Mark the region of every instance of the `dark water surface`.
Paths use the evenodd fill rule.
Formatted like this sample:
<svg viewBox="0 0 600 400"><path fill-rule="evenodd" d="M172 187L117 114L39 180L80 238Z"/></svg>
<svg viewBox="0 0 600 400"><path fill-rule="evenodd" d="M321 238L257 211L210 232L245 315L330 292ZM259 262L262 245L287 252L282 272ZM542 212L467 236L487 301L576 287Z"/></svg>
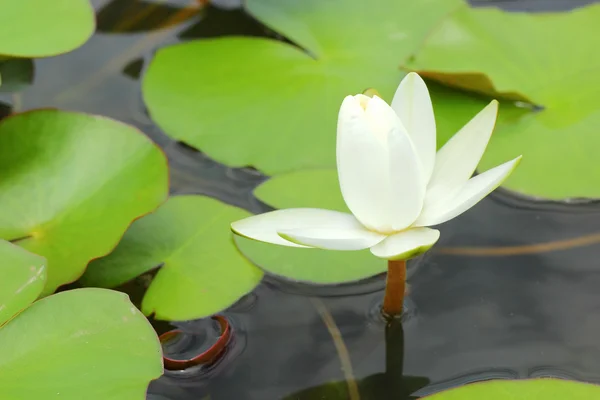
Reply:
<svg viewBox="0 0 600 400"><path fill-rule="evenodd" d="M233 399L405 399L412 390L419 396L480 379L556 376L600 383L600 206L596 204L564 205L534 203L498 192L462 216L444 225L441 241L425 258L412 262L407 317L402 325L389 328L386 354L386 328L376 311L382 296L383 276L352 289L360 295L342 295L334 290L328 296L319 298L287 293L271 278L226 313L234 326L234 338L223 358L213 367L168 374L150 386L150 400ZM20 94L0 98L15 111L48 106L106 115L139 127L165 149L170 159L173 193L204 193L256 212L265 210L252 196L251 190L266 178L248 169L233 170L217 164L197 152L170 140L147 118L141 99L138 74L155 49L182 39L233 34L274 35L241 12L193 8L197 2L184 0L155 3L130 0L94 1L98 10L99 32L83 47L67 55L36 61L35 84ZM564 9L591 2L570 0L480 1L476 4L500 4L510 10L537 10ZM183 330L208 340L206 320L179 324ZM320 393L301 391L326 384ZM194 340L200 349L207 345ZM157 324L158 331L167 327Z"/></svg>

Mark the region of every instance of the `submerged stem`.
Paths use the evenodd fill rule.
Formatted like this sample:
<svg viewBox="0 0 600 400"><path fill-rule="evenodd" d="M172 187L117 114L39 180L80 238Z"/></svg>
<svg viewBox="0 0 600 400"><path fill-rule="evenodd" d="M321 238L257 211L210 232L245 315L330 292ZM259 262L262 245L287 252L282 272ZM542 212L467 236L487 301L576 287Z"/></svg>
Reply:
<svg viewBox="0 0 600 400"><path fill-rule="evenodd" d="M387 316L392 318L401 315L403 308L403 303L405 290L406 272L406 260L388 260L388 270L385 291L383 306L383 313Z"/></svg>

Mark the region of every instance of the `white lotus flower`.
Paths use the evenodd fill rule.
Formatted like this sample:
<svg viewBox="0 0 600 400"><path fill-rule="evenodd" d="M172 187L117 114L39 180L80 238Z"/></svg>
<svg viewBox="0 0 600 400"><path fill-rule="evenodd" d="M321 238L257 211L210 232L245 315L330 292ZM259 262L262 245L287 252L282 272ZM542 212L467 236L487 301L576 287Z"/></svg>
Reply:
<svg viewBox="0 0 600 400"><path fill-rule="evenodd" d="M484 152L494 127L498 106L495 100L483 109L436 153L436 128L431 100L425 82L415 73L410 73L401 81L390 106L377 96L371 98L364 95L349 96L344 99L339 114L337 134L337 165L340 185L344 200L352 214L320 209L303 208L278 210L254 216L232 223L231 227L236 234L256 240L285 246L308 247L336 250L359 250L369 248L375 256L390 260L408 259L424 252L434 245L440 234L438 230L427 228L450 220L472 207L502 183L519 163L520 157L471 178Z"/></svg>

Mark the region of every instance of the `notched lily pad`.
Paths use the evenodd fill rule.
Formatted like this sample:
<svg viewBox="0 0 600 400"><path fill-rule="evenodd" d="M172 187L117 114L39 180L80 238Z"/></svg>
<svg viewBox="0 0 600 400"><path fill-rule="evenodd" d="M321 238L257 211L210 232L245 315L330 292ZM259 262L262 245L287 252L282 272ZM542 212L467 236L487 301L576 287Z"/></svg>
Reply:
<svg viewBox="0 0 600 400"><path fill-rule="evenodd" d="M305 168L335 166L335 137L337 114L343 98L350 94L360 93L368 88L376 88L386 100L391 98L403 74L398 67L420 44L429 30L451 10L464 3L460 0L438 0L403 2L395 0L382 0L373 4L362 0L250 0L245 3L248 12L275 31L297 44L300 48L283 42L260 38L235 37L191 41L158 50L143 79L143 96L151 116L168 135L202 150L216 160L231 166L253 166L269 175Z"/></svg>
<svg viewBox="0 0 600 400"><path fill-rule="evenodd" d="M31 253L18 246L2 240L0 240L0 326L20 311L28 306L36 299L43 290L46 278L46 260L42 257Z"/></svg>
<svg viewBox="0 0 600 400"><path fill-rule="evenodd" d="M523 153L523 163L505 183L505 187L530 196L554 199L580 197L599 198L600 194L596 149L600 147L600 136L597 132L600 121L600 107L597 100L600 93L600 55L597 51L597 38L588 32L595 32L600 15L600 5L593 5L567 13L551 14L515 14L493 9L471 9L464 7L456 10L434 29L407 67L425 76L455 87L511 100L528 101L544 108L538 112L530 111L518 119L508 122L501 119L480 165L483 170L495 165L516 152Z"/></svg>
<svg viewBox="0 0 600 400"><path fill-rule="evenodd" d="M70 51L82 45L93 33L95 26L95 20L94 9L88 0L40 0L12 1L0 1L0 36L2 40L0 44L0 54L16 57L42 57L56 55Z"/></svg>
<svg viewBox="0 0 600 400"><path fill-rule="evenodd" d="M153 328L146 319L129 301L127 295L104 289L77 289L50 296L38 301L0 328L0 386L3 399L43 399L58 398L66 400L79 400L83 398L91 400L144 400L149 381L162 375L161 347Z"/></svg>
<svg viewBox="0 0 600 400"><path fill-rule="evenodd" d="M361 251L331 251L312 248L305 249L273 245L236 236L235 242L242 253L253 262L269 273L284 277L290 280L320 284L335 284L358 281L385 272L387 268L387 263L373 256L368 249ZM274 177L259 186L255 191L257 198L269 205L278 208L313 207L349 212L343 200L339 186L336 169L316 169L293 172Z"/></svg>
<svg viewBox="0 0 600 400"><path fill-rule="evenodd" d="M600 398L600 386L585 383L556 379L543 378L539 379L519 380L495 380L470 384L441 392L422 398L428 400L547 400L587 400Z"/></svg>
<svg viewBox="0 0 600 400"><path fill-rule="evenodd" d="M11 241L36 254L44 256L48 262L48 278L43 294L50 294L59 286L79 278L90 260L105 255L114 248L132 220L152 211L166 199L168 192L168 170L165 156L154 143L135 128L107 118L76 113L53 110L41 110L11 116L0 123L0 238Z"/></svg>
<svg viewBox="0 0 600 400"><path fill-rule="evenodd" d="M223 310L254 289L262 279L263 273L242 256L233 245L230 223L249 216L248 212L204 196L177 196L171 198L154 213L134 222L112 254L91 263L81 281L86 286L116 287L147 271L161 267L147 291L142 303L142 310L147 315L154 313L157 319L172 320L190 320L209 316Z"/></svg>

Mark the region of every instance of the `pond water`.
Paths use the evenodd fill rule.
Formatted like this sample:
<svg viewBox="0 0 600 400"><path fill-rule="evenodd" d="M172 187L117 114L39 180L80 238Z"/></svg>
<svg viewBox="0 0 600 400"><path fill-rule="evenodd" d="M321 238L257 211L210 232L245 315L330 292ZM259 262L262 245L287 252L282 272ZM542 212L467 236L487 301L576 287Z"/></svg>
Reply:
<svg viewBox="0 0 600 400"><path fill-rule="evenodd" d="M269 279L224 314L233 326L233 338L223 356L214 366L167 374L151 385L148 398L177 400L198 399L355 399L414 398L454 386L481 379L556 376L600 383L600 203L559 204L528 201L499 191L465 214L443 226L443 235L435 250L409 264L409 294L404 322L387 328L377 312L385 277L379 276L361 284L315 292L299 285L291 286ZM139 88L139 73L156 48L184 39L237 34L272 36L270 32L239 10L227 11L211 8L199 11L194 1L146 2L131 0L93 1L98 11L99 31L85 46L67 55L36 61L35 84L18 95L2 95L2 113L49 106L106 115L139 127L164 148L170 158L172 193L203 193L256 212L267 210L250 193L265 177L249 169L232 170L217 164L198 152L168 139L150 120L144 110ZM499 4L511 10L564 9L589 2L540 0L495 2L480 0L477 4ZM175 324L197 340L188 341L201 352L216 336L205 320ZM159 333L171 328L162 323L155 323Z"/></svg>

